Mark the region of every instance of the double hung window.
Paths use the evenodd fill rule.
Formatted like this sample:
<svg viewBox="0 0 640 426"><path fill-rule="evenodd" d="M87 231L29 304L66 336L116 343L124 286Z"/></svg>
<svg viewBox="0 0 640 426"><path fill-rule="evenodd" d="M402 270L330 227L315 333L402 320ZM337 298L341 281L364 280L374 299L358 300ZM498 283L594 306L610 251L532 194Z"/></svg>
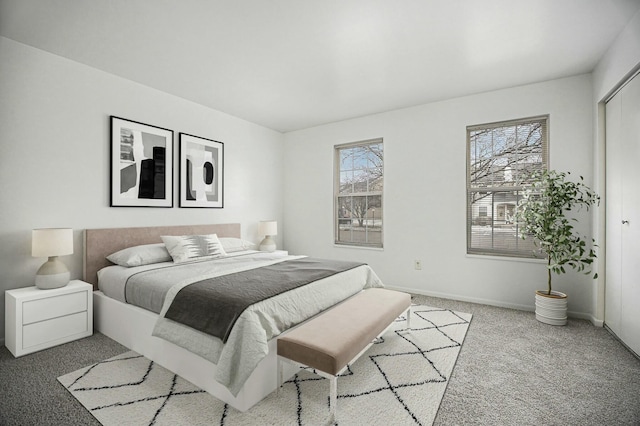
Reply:
<svg viewBox="0 0 640 426"><path fill-rule="evenodd" d="M516 209L525 185L531 183L531 177L534 172L548 169L548 115L505 122L471 126L467 127L467 253L474 254L532 257L535 248L531 239L522 240L516 217Z"/></svg>
<svg viewBox="0 0 640 426"><path fill-rule="evenodd" d="M334 215L335 243L341 245L361 246L383 248L383 143L382 139L376 139L335 146L334 209Z"/></svg>

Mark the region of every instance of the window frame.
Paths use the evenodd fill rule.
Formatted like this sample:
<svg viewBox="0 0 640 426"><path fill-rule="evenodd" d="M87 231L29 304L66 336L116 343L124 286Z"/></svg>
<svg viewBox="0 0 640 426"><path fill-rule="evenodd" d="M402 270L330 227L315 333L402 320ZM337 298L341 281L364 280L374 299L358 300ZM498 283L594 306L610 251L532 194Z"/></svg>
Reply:
<svg viewBox="0 0 640 426"><path fill-rule="evenodd" d="M525 246L532 243L528 238L527 243L519 237L519 228L517 221L513 221L514 213L509 214L511 204L495 202L496 194L502 194L505 199L510 192L515 199L515 209L521 197L522 192L526 185L516 183L511 185L472 186L471 177L472 172L471 155L471 135L473 131L513 127L529 123L542 122L542 130L541 153L542 160L539 164L542 170L549 170L550 120L550 114L535 116L468 126L466 130L466 223L467 249L467 255L474 255L525 258L536 259L533 248L508 249L492 247L482 247L476 248L472 247L473 207L474 202L472 198L473 193L485 192L492 198L489 206L491 227L491 245L493 246L496 235L496 224L499 220L494 219L495 212L500 212L500 204L505 215L505 224L511 218L516 237L515 241L516 247L520 242ZM492 155L492 159L498 157Z"/></svg>
<svg viewBox="0 0 640 426"><path fill-rule="evenodd" d="M334 183L333 206L334 238L334 245L344 247L384 249L384 199L384 144L383 137L334 145ZM378 191L373 191L355 192L345 195L340 193L341 159L341 154L342 150L361 146L367 146L381 144L383 153L381 166L382 176L382 188ZM374 242L340 241L340 218L339 214L340 202L341 197L380 196L379 216L375 216L372 227L375 227L375 223L380 223L380 242ZM365 229L365 233L369 232L368 225ZM368 239L368 233L365 237Z"/></svg>

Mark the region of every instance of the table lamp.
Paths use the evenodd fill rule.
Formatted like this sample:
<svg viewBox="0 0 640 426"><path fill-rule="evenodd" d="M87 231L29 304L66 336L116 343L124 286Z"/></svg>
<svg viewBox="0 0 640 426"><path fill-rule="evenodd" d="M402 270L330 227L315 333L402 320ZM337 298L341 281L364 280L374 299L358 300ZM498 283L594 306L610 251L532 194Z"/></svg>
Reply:
<svg viewBox="0 0 640 426"><path fill-rule="evenodd" d="M266 236L262 241L259 246L260 251L272 252L276 250L276 244L272 237L273 236L277 235L277 221L260 221L258 233Z"/></svg>
<svg viewBox="0 0 640 426"><path fill-rule="evenodd" d="M65 264L58 260L58 256L73 254L73 230L69 228L50 228L46 229L36 229L32 230L32 257L48 257L48 261L43 264L37 272L35 282L36 286L41 289L52 289L66 286L70 280L70 273Z"/></svg>

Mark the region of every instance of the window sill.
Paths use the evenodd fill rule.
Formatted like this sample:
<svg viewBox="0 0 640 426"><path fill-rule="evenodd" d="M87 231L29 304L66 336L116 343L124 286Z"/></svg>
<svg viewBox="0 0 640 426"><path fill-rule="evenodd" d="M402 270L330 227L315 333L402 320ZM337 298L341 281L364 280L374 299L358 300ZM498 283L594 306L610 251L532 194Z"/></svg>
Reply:
<svg viewBox="0 0 640 426"><path fill-rule="evenodd" d="M384 251L384 247L375 247L359 246L355 245L337 244L334 243L334 247L337 248L358 249L376 251Z"/></svg>
<svg viewBox="0 0 640 426"><path fill-rule="evenodd" d="M507 256L482 255L473 254L466 254L466 258L496 261L521 262L526 263L530 263L547 264L547 259L533 258L511 257Z"/></svg>

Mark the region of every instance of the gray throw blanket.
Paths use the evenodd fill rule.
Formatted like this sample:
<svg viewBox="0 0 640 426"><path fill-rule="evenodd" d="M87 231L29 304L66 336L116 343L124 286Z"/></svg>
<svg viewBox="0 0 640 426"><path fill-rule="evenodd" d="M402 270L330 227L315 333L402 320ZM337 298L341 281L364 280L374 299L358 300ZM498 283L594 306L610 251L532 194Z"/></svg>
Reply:
<svg viewBox="0 0 640 426"><path fill-rule="evenodd" d="M246 308L253 304L326 277L364 265L364 263L308 258L290 260L259 268L198 281L183 288L177 293L171 305L166 312L165 317L221 339L226 343L232 328L238 318Z"/></svg>

